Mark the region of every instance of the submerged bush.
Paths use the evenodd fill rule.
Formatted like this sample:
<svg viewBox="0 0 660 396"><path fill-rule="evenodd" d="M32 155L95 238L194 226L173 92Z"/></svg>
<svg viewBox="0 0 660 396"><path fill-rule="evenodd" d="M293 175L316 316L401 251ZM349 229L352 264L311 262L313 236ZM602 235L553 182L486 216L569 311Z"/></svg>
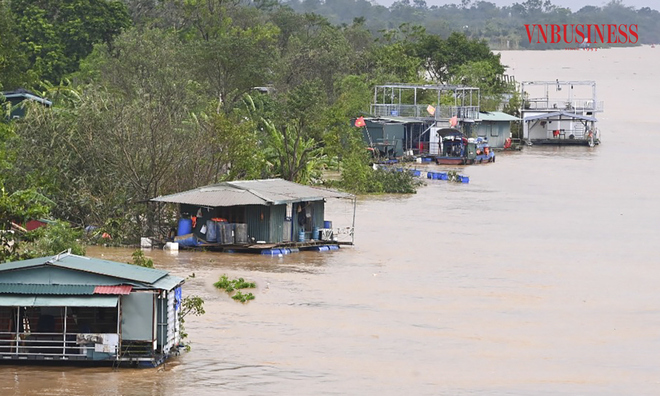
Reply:
<svg viewBox="0 0 660 396"><path fill-rule="evenodd" d="M369 165L369 159L367 154L357 153L353 153L345 158L343 162L342 176L340 186L347 191L357 194L398 193L409 194L415 193L418 186L422 185L422 182L414 177L409 171L397 172L391 169L384 168L379 168L375 170Z"/></svg>
<svg viewBox="0 0 660 396"><path fill-rule="evenodd" d="M225 290L228 294L236 290L238 291L231 298L235 300L239 301L244 303L255 298L255 296L251 293L243 294L239 289L251 288L255 288L256 284L253 282L247 282L242 278L230 280L227 276L223 274L219 280L213 284L217 289Z"/></svg>
<svg viewBox="0 0 660 396"><path fill-rule="evenodd" d="M136 250L132 253L133 260L132 264L143 267L150 268L154 268L153 260L145 256L143 251L140 249Z"/></svg>

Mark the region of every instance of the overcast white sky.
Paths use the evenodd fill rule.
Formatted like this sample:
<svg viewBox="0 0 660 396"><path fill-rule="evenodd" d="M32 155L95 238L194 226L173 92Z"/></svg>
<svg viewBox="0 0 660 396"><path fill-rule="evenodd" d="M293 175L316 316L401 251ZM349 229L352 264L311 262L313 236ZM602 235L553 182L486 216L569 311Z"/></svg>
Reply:
<svg viewBox="0 0 660 396"><path fill-rule="evenodd" d="M607 4L610 0L550 0L555 5L569 8L574 12L587 5L600 6ZM656 10L660 10L660 0L625 0L621 3L627 6L632 6L638 9L644 7L649 7ZM426 0L427 6L451 4L460 4L460 0ZM526 0L484 0L496 4L499 6L508 6L514 3L522 3ZM376 3L388 6L392 4L395 0L375 0Z"/></svg>

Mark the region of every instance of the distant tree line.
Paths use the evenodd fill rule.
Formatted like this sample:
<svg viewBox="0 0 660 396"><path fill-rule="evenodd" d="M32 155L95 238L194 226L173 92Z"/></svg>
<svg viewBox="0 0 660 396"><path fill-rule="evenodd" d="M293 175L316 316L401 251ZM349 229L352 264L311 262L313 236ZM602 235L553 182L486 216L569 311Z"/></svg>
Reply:
<svg viewBox="0 0 660 396"><path fill-rule="evenodd" d="M573 13L570 9L553 5L550 0L528 0L511 5L499 7L493 2L472 0L457 0L455 4L436 6L428 6L425 0L399 0L387 7L365 0L287 0L283 3L300 12L314 13L323 16L335 24L350 24L357 18L372 32L388 31L405 23L423 26L428 33L446 38L453 32L463 32L470 38L485 40L492 49L542 49L563 48L566 44L530 42L525 28L525 24L557 24L562 25L595 24L638 25L639 37L639 44L649 44L660 43L660 11L646 7L638 9L624 5L621 0L610 0L604 7L586 6Z"/></svg>
<svg viewBox="0 0 660 396"><path fill-rule="evenodd" d="M51 99L53 107L24 102L27 116L0 124L0 229L37 215L49 215L79 226L95 225L97 234L112 236L112 242L133 241L148 233L157 235L161 219L171 219L171 208L147 203L150 198L225 180L279 177L306 184L328 183L322 175L329 170L342 172L337 186L356 192L414 192L414 182L407 176L396 177L372 170L360 133L349 120L368 112L374 85L394 82L419 84L464 83L480 86L483 95L497 102L510 88L503 81L504 66L483 40L468 37L461 31L441 36L416 23L402 24L374 34L363 17L339 25L314 12L299 12L288 6L269 1L213 0L0 0L0 90L28 88Z"/></svg>

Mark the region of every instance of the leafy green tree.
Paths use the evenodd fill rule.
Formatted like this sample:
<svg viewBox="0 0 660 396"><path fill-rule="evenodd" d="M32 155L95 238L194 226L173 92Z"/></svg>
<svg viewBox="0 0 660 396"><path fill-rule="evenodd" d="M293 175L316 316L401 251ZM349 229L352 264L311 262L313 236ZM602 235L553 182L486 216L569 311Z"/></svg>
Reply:
<svg viewBox="0 0 660 396"><path fill-rule="evenodd" d="M304 184L309 184L320 181L320 172L325 162L325 157L323 150L313 138L306 137L297 125L289 124L285 124L279 127L272 122L265 121L266 129L269 135L268 146L266 151L266 155L274 165L275 174L287 180L293 181Z"/></svg>
<svg viewBox="0 0 660 396"><path fill-rule="evenodd" d="M46 216L51 208L52 202L40 194L34 189L16 191L10 194L6 190L0 179L0 263L7 261L12 261L26 258L35 257L26 253L22 246L25 236L11 230L13 224L22 225L28 220Z"/></svg>
<svg viewBox="0 0 660 396"><path fill-rule="evenodd" d="M481 98L480 105L480 109L484 111L496 111L502 99L502 94L509 89L514 92L516 87L509 87L503 82L501 69L495 66L490 61L481 61L471 61L456 67L454 75L449 81L461 85L470 86L480 88L480 94Z"/></svg>
<svg viewBox="0 0 660 396"><path fill-rule="evenodd" d="M85 255L85 249L81 241L82 231L71 227L68 223L61 221L55 221L47 225L34 230L28 237L30 241L24 244L21 248L24 258L35 257L43 257L57 254L66 251L70 249L72 254Z"/></svg>
<svg viewBox="0 0 660 396"><path fill-rule="evenodd" d="M26 54L21 51L20 47L21 45L12 11L9 6L9 2L5 0L0 0L0 89L10 90L22 87L31 87L35 82L32 74L28 73L29 66Z"/></svg>
<svg viewBox="0 0 660 396"><path fill-rule="evenodd" d="M370 80L367 75L350 75L337 82L336 89L339 94L338 99L324 110L322 123L325 131L323 138L326 154L331 158L341 160L346 156L356 151L362 152L366 149L362 140L362 134L360 129L353 126L349 121L359 115L367 112L372 99L372 89Z"/></svg>
<svg viewBox="0 0 660 396"><path fill-rule="evenodd" d="M77 70L79 62L91 52L95 43L111 44L114 37L123 29L129 26L130 20L124 4L120 1L88 0L11 0L10 6L16 22L15 28L22 42L22 50L27 56L33 73L40 78L57 84L64 76Z"/></svg>
<svg viewBox="0 0 660 396"><path fill-rule="evenodd" d="M293 89L310 81L320 82L328 100L332 100L336 97L334 91L334 85L337 80L350 72L356 62L357 56L341 29L333 26L324 18L313 14L306 14L291 18L282 18L277 20L282 24L280 28L285 36L281 37L281 61L275 64L274 86L279 92L285 92Z"/></svg>
<svg viewBox="0 0 660 396"><path fill-rule="evenodd" d="M422 30L415 31L415 39L417 43L415 47L417 56L422 59L426 60L425 67L426 71L431 77L435 81L439 83L447 83L451 77L456 75L459 71L459 68L469 62L486 62L488 65L488 70L495 75L500 75L504 73L504 67L500 62L500 54L496 55L492 53L486 42L477 40L472 40L461 33L454 32L445 40L433 35L428 34Z"/></svg>
<svg viewBox="0 0 660 396"><path fill-rule="evenodd" d="M205 180L216 182L223 180L232 180L241 179L246 180L262 178L266 178L270 175L261 134L257 130L257 123L238 110L234 110L231 114L221 112L208 115L204 114L196 116L197 124L203 131L201 136L205 136L209 151L206 155L209 159ZM255 112L254 103L251 96L246 95L246 100Z"/></svg>
<svg viewBox="0 0 660 396"><path fill-rule="evenodd" d="M277 30L273 25L267 24L243 28L234 26L230 27L219 37L211 39L195 41L191 44L193 64L192 65L198 81L208 88L208 94L215 97L222 104L222 108L227 112L231 111L245 94L255 87L266 85L269 81L274 59L277 53L274 47Z"/></svg>

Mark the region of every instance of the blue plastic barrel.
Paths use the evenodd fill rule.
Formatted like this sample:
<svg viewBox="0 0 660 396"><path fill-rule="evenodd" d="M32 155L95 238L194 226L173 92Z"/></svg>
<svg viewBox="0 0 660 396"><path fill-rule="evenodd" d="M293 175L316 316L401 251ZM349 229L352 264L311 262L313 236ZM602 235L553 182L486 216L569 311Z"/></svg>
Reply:
<svg viewBox="0 0 660 396"><path fill-rule="evenodd" d="M469 177L467 176L461 176L461 182L463 183L467 183L465 184L469 183Z"/></svg>
<svg viewBox="0 0 660 396"><path fill-rule="evenodd" d="M312 234L311 239L315 240L316 239L320 239L319 232L319 227L313 227L313 230Z"/></svg>
<svg viewBox="0 0 660 396"><path fill-rule="evenodd" d="M304 242L305 240L305 233L304 229L300 229L298 235L298 241L300 242Z"/></svg>
<svg viewBox="0 0 660 396"><path fill-rule="evenodd" d="M332 229L332 221L326 221L328 220L324 221L324 228L328 229Z"/></svg>
<svg viewBox="0 0 660 396"><path fill-rule="evenodd" d="M192 220L188 218L180 218L178 224L177 236L181 236L192 233Z"/></svg>

